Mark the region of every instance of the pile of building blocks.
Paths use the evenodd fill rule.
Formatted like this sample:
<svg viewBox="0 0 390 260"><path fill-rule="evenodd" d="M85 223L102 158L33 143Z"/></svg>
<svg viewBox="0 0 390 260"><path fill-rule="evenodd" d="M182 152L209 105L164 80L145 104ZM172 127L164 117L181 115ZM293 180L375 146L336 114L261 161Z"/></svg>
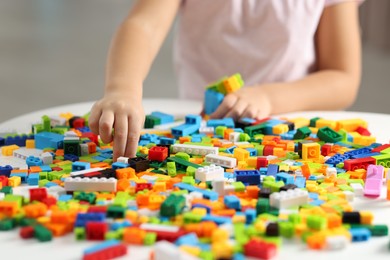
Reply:
<svg viewBox="0 0 390 260"><path fill-rule="evenodd" d="M88 127L88 118L66 114L59 117L42 116L42 124L32 125L32 134L8 137L1 143L3 156L25 161L26 168L14 168L9 165L0 165L0 231L18 228L21 239L35 239L45 242L72 232L76 240L95 240L101 243L85 250L83 259L108 259L127 254L127 245L155 246L154 259L180 259L181 251L202 259L244 259L248 256L260 259L270 259L276 255L284 239L300 238L310 249L325 250L337 250L345 248L349 243L369 240L372 236L388 236L388 226L374 223L374 215L367 211L354 211L351 202L357 197L366 196L375 200L387 186L387 199L390 200L390 144L379 144L369 133L366 122L360 119L334 120L319 118L299 118L291 119L268 118L256 121L248 118L237 123L230 119L204 121L199 115L188 115L182 124L173 126L170 130L156 130L141 135L136 158L120 157L116 162L112 160L112 145L103 143ZM148 128L174 123L173 116L154 111L146 122ZM31 186L25 194L17 195L12 192L17 186Z"/></svg>

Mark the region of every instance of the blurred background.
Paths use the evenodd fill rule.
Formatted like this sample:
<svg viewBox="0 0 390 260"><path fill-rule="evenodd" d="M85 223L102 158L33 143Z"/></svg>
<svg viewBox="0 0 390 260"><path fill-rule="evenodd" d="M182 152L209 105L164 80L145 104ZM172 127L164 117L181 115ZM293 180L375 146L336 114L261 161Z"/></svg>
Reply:
<svg viewBox="0 0 390 260"><path fill-rule="evenodd" d="M99 99L103 93L105 63L107 51L113 34L132 4L133 0L0 0L0 122L25 113L54 106ZM363 71L362 84L357 101L349 110L371 112L390 113L390 35L389 31L390 19L390 0L367 0L360 7L361 24L363 41ZM177 88L172 65L172 31L161 50L144 85L144 97L155 97L172 98L177 97Z"/></svg>

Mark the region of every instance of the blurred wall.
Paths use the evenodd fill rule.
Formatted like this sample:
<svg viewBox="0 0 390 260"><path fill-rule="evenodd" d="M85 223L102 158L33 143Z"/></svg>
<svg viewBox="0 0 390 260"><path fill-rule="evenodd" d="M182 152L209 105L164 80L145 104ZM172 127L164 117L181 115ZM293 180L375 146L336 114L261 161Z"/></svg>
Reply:
<svg viewBox="0 0 390 260"><path fill-rule="evenodd" d="M127 13L133 1L129 0L0 0L0 122L28 112L53 106L99 99L103 95L105 61L111 38L116 28ZM376 44L379 38L389 39L388 27L389 23L389 0L367 0L361 7L363 34L365 38L363 80L361 90L357 101L351 110L388 113L390 111L388 105L390 74L390 55L383 44ZM172 31L161 49L143 89L145 97L177 97L177 89L172 66Z"/></svg>

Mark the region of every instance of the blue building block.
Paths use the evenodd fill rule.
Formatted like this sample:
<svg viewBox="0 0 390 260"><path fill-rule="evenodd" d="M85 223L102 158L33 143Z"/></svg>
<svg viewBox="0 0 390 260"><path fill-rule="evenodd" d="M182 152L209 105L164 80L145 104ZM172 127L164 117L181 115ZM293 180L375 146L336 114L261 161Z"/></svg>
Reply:
<svg viewBox="0 0 390 260"><path fill-rule="evenodd" d="M234 173L236 177L236 181L239 182L245 183L251 185L256 185L260 184L260 174L258 170L235 170Z"/></svg>
<svg viewBox="0 0 390 260"><path fill-rule="evenodd" d="M58 199L58 201L61 201L66 202L72 199L73 197L72 195L68 194L61 194Z"/></svg>
<svg viewBox="0 0 390 260"><path fill-rule="evenodd" d="M112 163L112 169L114 170L118 169L127 168L129 167L129 164L124 163L120 162L116 162Z"/></svg>
<svg viewBox="0 0 390 260"><path fill-rule="evenodd" d="M247 117L239 119L239 122L243 124L248 124L248 125L252 124L256 122L256 120L252 118L248 118Z"/></svg>
<svg viewBox="0 0 390 260"><path fill-rule="evenodd" d="M346 160L350 158L349 155L341 154L336 154L330 158L326 161L325 162L326 164L330 164L330 165L334 166L345 161Z"/></svg>
<svg viewBox="0 0 390 260"><path fill-rule="evenodd" d="M275 177L275 181L277 182L278 181L283 181L285 185L290 184L294 184L294 176L293 176L289 174L284 172L279 172L281 173L277 173Z"/></svg>
<svg viewBox="0 0 390 260"><path fill-rule="evenodd" d="M84 133L91 132L90 128L86 126L79 128L76 129L82 133Z"/></svg>
<svg viewBox="0 0 390 260"><path fill-rule="evenodd" d="M48 165L44 165L40 166L41 170L41 172L48 172L52 171L51 167Z"/></svg>
<svg viewBox="0 0 390 260"><path fill-rule="evenodd" d="M71 154L64 154L64 160L75 162L79 160L79 157L77 155Z"/></svg>
<svg viewBox="0 0 390 260"><path fill-rule="evenodd" d="M205 110L205 114L208 115L209 115L216 111L218 107L222 102L224 98L224 96L223 94L210 89L207 89L205 92L204 102Z"/></svg>
<svg viewBox="0 0 390 260"><path fill-rule="evenodd" d="M151 113L151 115L160 119L160 124L165 124L174 122L174 116L169 114L164 113L156 111L155 111Z"/></svg>
<svg viewBox="0 0 390 260"><path fill-rule="evenodd" d="M5 138L1 137L0 138L0 147L5 145Z"/></svg>
<svg viewBox="0 0 390 260"><path fill-rule="evenodd" d="M163 145L171 145L175 143L175 139L173 138L164 137L160 137L160 144Z"/></svg>
<svg viewBox="0 0 390 260"><path fill-rule="evenodd" d="M172 135L176 137L178 137L190 135L197 132L199 128L199 125L193 124L184 124L176 127L173 127L171 130Z"/></svg>
<svg viewBox="0 0 390 260"><path fill-rule="evenodd" d="M357 155L367 154L371 153L371 148L364 147L362 148L353 150L345 152L344 155L347 156L349 157L347 158L352 158L350 157Z"/></svg>
<svg viewBox="0 0 390 260"><path fill-rule="evenodd" d="M209 127L226 126L228 128L234 128L235 126L233 118L226 118L222 119L211 119L207 121L207 126Z"/></svg>
<svg viewBox="0 0 390 260"><path fill-rule="evenodd" d="M186 190L190 192L196 191L202 193L203 197L212 201L213 201L217 200L219 195L216 192L208 190L201 189L192 185L184 183L177 183L173 186L180 188L178 189Z"/></svg>
<svg viewBox="0 0 390 260"><path fill-rule="evenodd" d="M246 260L246 258L243 254L239 253L235 253L233 256L232 260Z"/></svg>
<svg viewBox="0 0 390 260"><path fill-rule="evenodd" d="M72 171L79 171L83 170L90 169L91 166L89 162L85 162L77 161L72 163Z"/></svg>
<svg viewBox="0 0 390 260"><path fill-rule="evenodd" d="M18 135L14 136L9 136L5 138L5 145L17 145L21 147L27 146L26 145L26 140L29 139L33 139L33 135L28 136L26 135Z"/></svg>
<svg viewBox="0 0 390 260"><path fill-rule="evenodd" d="M22 172L18 173L12 173L11 172L10 177L17 176L21 178L21 182L24 183L28 182L27 181L28 174L27 173L27 172L22 173Z"/></svg>
<svg viewBox="0 0 390 260"><path fill-rule="evenodd" d="M58 149L63 147L64 136L59 134L48 132L41 132L34 135L35 143L35 147L38 149L51 148Z"/></svg>
<svg viewBox="0 0 390 260"><path fill-rule="evenodd" d="M253 148L246 148L247 151L249 151L249 156L252 157L257 156L257 149Z"/></svg>
<svg viewBox="0 0 390 260"><path fill-rule="evenodd" d="M358 159L362 158L371 157L379 155L381 155L381 153L377 152L373 153L363 154L355 155L354 155L350 158L353 159Z"/></svg>
<svg viewBox="0 0 390 260"><path fill-rule="evenodd" d="M39 181L39 173L30 173L27 178L27 184L30 185L38 185Z"/></svg>
<svg viewBox="0 0 390 260"><path fill-rule="evenodd" d="M53 182L47 182L45 185L46 188L55 187L53 186L58 186L58 184Z"/></svg>
<svg viewBox="0 0 390 260"><path fill-rule="evenodd" d="M229 195L224 197L224 202L225 206L232 209L239 210L241 209L241 206L240 201L238 197L234 195Z"/></svg>
<svg viewBox="0 0 390 260"><path fill-rule="evenodd" d="M0 166L0 176L4 176L9 177L11 173L11 172L13 169L13 167L9 165L4 165L6 166Z"/></svg>
<svg viewBox="0 0 390 260"><path fill-rule="evenodd" d="M185 124L190 125L196 125L200 126L202 119L200 115L186 115L185 118Z"/></svg>
<svg viewBox="0 0 390 260"><path fill-rule="evenodd" d="M132 226L132 223L128 220L125 220L121 221L117 221L111 224L110 227L111 230L115 231L123 228Z"/></svg>
<svg viewBox="0 0 390 260"><path fill-rule="evenodd" d="M245 211L246 223L248 225L252 224L255 219L256 219L257 215L256 211L257 210L253 209L250 208Z"/></svg>
<svg viewBox="0 0 390 260"><path fill-rule="evenodd" d="M266 167L263 167L259 168L260 175L267 175L268 168Z"/></svg>
<svg viewBox="0 0 390 260"><path fill-rule="evenodd" d="M299 188L305 188L306 184L306 180L305 177L297 176L295 179L295 180L294 184Z"/></svg>
<svg viewBox="0 0 390 260"><path fill-rule="evenodd" d="M234 149L238 147L236 146L232 146L227 148L226 148L225 152L228 153L233 154L234 153Z"/></svg>
<svg viewBox="0 0 390 260"><path fill-rule="evenodd" d="M138 146L145 146L149 144L150 143L152 142L148 140L141 140L138 142Z"/></svg>
<svg viewBox="0 0 390 260"><path fill-rule="evenodd" d="M319 195L316 193L311 192L307 195L309 195L309 198L315 200L319 199Z"/></svg>
<svg viewBox="0 0 390 260"><path fill-rule="evenodd" d="M325 203L325 201L317 199L318 200L314 200L308 203L311 205L316 206L320 206Z"/></svg>
<svg viewBox="0 0 390 260"><path fill-rule="evenodd" d="M117 240L111 239L113 240L108 240L103 242L96 245L94 245L84 250L84 255L86 255L96 253L100 251L102 251L108 248L116 246L121 244L121 242Z"/></svg>
<svg viewBox="0 0 390 260"><path fill-rule="evenodd" d="M273 176L275 177L279 171L279 166L276 164L269 164L267 170L267 175L269 176Z"/></svg>
<svg viewBox="0 0 390 260"><path fill-rule="evenodd" d="M232 221L232 219L230 217L216 216L208 214L202 217L202 221L211 221L219 225L227 223L231 223Z"/></svg>
<svg viewBox="0 0 390 260"><path fill-rule="evenodd" d="M371 237L371 233L369 229L365 228L353 228L349 230L349 231L352 237L352 242L356 242L367 241Z"/></svg>
<svg viewBox="0 0 390 260"><path fill-rule="evenodd" d="M193 246L197 246L199 242L199 240L196 234L194 233L191 233L184 235L178 238L175 243L177 246L188 245Z"/></svg>
<svg viewBox="0 0 390 260"><path fill-rule="evenodd" d="M96 222L104 222L106 214L104 213L78 213L77 217L76 218L75 227L85 227L86 223L91 221Z"/></svg>
<svg viewBox="0 0 390 260"><path fill-rule="evenodd" d="M26 164L29 166L27 167L35 166L39 166L43 165L43 161L38 157L30 156L26 158Z"/></svg>

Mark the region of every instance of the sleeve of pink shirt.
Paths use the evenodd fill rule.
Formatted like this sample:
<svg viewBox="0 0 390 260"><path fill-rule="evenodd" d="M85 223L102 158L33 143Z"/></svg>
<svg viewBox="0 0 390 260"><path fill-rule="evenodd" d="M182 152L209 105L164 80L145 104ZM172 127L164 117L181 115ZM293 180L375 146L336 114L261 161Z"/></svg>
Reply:
<svg viewBox="0 0 390 260"><path fill-rule="evenodd" d="M348 2L358 2L356 3L361 4L366 0L326 0L325 3L326 8L328 6L329 6L341 3Z"/></svg>

